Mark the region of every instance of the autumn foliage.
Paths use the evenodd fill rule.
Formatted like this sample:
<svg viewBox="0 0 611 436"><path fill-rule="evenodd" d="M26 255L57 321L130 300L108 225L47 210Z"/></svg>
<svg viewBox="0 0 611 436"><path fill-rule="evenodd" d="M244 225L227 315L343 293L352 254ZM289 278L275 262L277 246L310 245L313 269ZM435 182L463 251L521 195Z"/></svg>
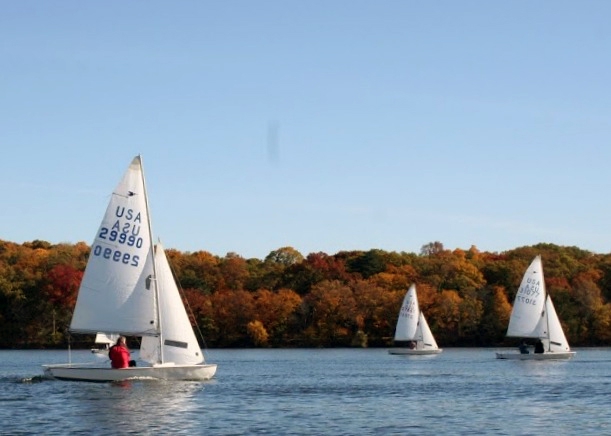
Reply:
<svg viewBox="0 0 611 436"><path fill-rule="evenodd" d="M190 254L168 249L168 256L194 324L208 347L291 347L390 346L400 305L410 283L417 284L420 305L440 346L489 346L514 344L504 337L514 296L526 267L538 253L542 255L547 285L571 345L611 345L611 254L596 254L573 247L540 244L499 253L480 252L475 248L446 250L439 241L422 246L421 253L389 252L381 250L345 251L334 254L314 253L305 256L289 246L271 252L265 259L246 259L233 252L221 258L201 250ZM53 245L42 240L22 244L0 241L0 347L41 347L62 346L75 340L68 327L89 251L85 243Z"/></svg>

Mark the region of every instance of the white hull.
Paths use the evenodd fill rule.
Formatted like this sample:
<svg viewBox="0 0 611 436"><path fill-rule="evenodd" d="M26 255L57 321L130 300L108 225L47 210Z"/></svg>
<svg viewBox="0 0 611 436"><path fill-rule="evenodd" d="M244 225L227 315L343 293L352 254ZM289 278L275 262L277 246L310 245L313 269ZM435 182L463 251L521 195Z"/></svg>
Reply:
<svg viewBox="0 0 611 436"><path fill-rule="evenodd" d="M570 351L566 352L554 352L536 353L522 354L518 352L496 352L496 358L506 360L564 360L572 358L577 352Z"/></svg>
<svg viewBox="0 0 611 436"><path fill-rule="evenodd" d="M217 364L189 365L168 365L148 367L133 367L121 369L113 369L105 367L96 367L88 365L78 364L65 364L61 365L43 365L45 375L55 379L77 381L105 382L131 380L136 379L153 379L183 381L202 381L211 379L216 374Z"/></svg>
<svg viewBox="0 0 611 436"><path fill-rule="evenodd" d="M439 354L444 350L440 349L421 349L421 350L406 348L394 348L388 350L389 354L396 355L430 355Z"/></svg>

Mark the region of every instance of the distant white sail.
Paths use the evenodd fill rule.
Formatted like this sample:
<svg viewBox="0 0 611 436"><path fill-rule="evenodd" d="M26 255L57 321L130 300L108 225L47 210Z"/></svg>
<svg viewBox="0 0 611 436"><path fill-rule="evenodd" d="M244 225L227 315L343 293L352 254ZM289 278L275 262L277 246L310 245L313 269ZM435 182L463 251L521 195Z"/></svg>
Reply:
<svg viewBox="0 0 611 436"><path fill-rule="evenodd" d="M549 340L548 349L555 352L562 352L571 351L554 306L550 297L548 296L546 303L546 309L548 318Z"/></svg>
<svg viewBox="0 0 611 436"><path fill-rule="evenodd" d="M541 260L541 256L537 256L531 263L524 275L514 301L514 303L507 332L507 336L511 337L532 338L539 338L545 336L544 332L547 328L544 316L546 295L545 285Z"/></svg>
<svg viewBox="0 0 611 436"><path fill-rule="evenodd" d="M404 341L412 342L411 347L399 347L389 350L389 354L437 354L442 351L438 346L431 331L424 315L420 309L416 291L416 287L413 283L409 288L403 300L396 326L394 338L395 342Z"/></svg>
<svg viewBox="0 0 611 436"><path fill-rule="evenodd" d="M97 344L108 344L108 345L116 343L120 335L116 334L112 334L100 333L101 332L97 333L94 342Z"/></svg>
<svg viewBox="0 0 611 436"><path fill-rule="evenodd" d="M416 340L419 314L420 313L418 301L416 293L416 288L413 283L404 297L402 305L400 309L394 337L395 341L407 341Z"/></svg>
<svg viewBox="0 0 611 436"><path fill-rule="evenodd" d="M423 346L423 348L427 349L438 349L438 346L433 335L425 318L422 312L420 312L420 323L419 321L421 335L421 339Z"/></svg>

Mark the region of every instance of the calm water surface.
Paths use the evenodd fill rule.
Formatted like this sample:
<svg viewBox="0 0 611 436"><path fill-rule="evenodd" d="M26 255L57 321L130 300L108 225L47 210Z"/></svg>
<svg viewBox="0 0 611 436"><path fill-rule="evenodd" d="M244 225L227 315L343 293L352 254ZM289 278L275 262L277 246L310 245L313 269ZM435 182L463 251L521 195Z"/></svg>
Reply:
<svg viewBox="0 0 611 436"><path fill-rule="evenodd" d="M41 377L41 363L65 363L68 354L63 351L0 351L0 433L9 435L60 434L89 434L104 435L127 434L237 435L246 434L360 435L419 434L487 434L504 435L545 433L549 435L611 434L611 348L578 349L575 359L562 362L525 362L496 360L493 349L446 349L441 355L430 357L391 356L383 349L300 350L209 350L207 360L220 364L215 379L204 383L143 381L101 384L47 380ZM72 352L73 361L91 361L92 355L87 351Z"/></svg>

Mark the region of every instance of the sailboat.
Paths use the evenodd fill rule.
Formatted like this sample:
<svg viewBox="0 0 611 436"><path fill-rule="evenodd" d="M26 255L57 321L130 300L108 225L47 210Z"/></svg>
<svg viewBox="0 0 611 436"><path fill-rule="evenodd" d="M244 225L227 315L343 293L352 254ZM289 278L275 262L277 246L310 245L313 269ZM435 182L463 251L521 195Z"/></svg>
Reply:
<svg viewBox="0 0 611 436"><path fill-rule="evenodd" d="M74 363L43 365L45 374L56 379L88 381L115 381L144 378L171 380L208 380L214 376L218 365L206 363L190 322L161 243L153 244L150 215L141 157L136 155L113 193L101 224L93 242L90 255L80 287L70 326L70 332L95 334L99 332L112 332L120 335L141 337L140 360L146 364L130 368L112 369L108 361L103 367L99 361L93 364L78 364Z"/></svg>
<svg viewBox="0 0 611 436"><path fill-rule="evenodd" d="M409 345L406 347L397 347L389 350L389 354L402 355L425 355L438 354L442 352L436 342L423 313L420 311L417 296L415 284L412 284L405 296L399 314L394 337L395 343L399 342L408 341Z"/></svg>
<svg viewBox="0 0 611 436"><path fill-rule="evenodd" d="M111 345L116 343L120 335L107 333L98 332L94 340L94 347L92 347L91 352L95 354L104 355L108 356L108 352Z"/></svg>
<svg viewBox="0 0 611 436"><path fill-rule="evenodd" d="M574 356L575 352L571 350L563 330L550 296L546 291L541 256L537 255L531 263L524 275L515 298L506 336L527 339L536 339L539 344L540 349L532 353L524 347L524 352L497 352L495 356L499 359L531 360L568 359Z"/></svg>

